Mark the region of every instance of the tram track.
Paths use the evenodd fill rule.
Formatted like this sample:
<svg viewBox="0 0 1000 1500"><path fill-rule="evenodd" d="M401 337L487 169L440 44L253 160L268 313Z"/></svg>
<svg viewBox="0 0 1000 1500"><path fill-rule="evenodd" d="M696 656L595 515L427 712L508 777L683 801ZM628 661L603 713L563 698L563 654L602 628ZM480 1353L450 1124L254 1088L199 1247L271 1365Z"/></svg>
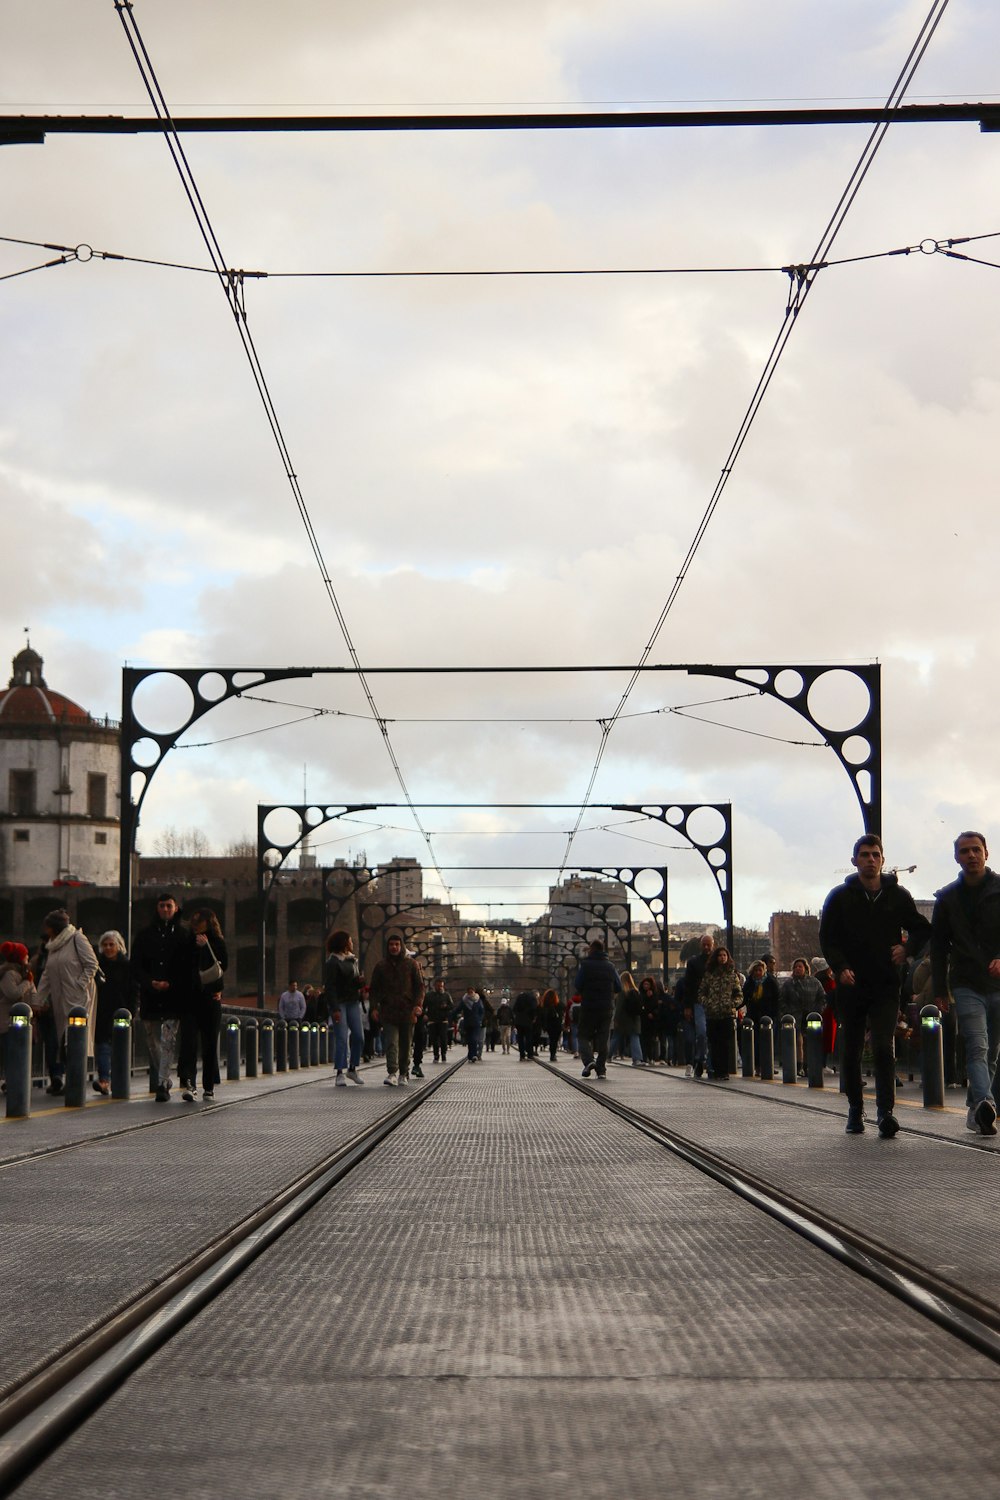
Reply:
<svg viewBox="0 0 1000 1500"><path fill-rule="evenodd" d="M986 1301L945 1278L930 1273L920 1262L836 1217L739 1164L642 1113L609 1092L571 1076L539 1058L539 1066L605 1108L646 1137L819 1248L857 1274L877 1284L956 1337L1000 1365L1000 1305Z"/></svg>
<svg viewBox="0 0 1000 1500"><path fill-rule="evenodd" d="M23 1376L0 1403L0 1497L8 1495L42 1458L61 1442L134 1371L237 1278L254 1261L393 1134L463 1066L462 1059L414 1091L392 1109L278 1190L263 1204L191 1254L156 1283L98 1325L91 1328Z"/></svg>

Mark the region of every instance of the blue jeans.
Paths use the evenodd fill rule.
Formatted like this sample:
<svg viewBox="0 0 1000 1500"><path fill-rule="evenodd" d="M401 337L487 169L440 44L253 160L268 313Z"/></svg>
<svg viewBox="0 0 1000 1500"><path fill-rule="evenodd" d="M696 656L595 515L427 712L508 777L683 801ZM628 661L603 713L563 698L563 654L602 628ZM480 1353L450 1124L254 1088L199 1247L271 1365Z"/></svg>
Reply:
<svg viewBox="0 0 1000 1500"><path fill-rule="evenodd" d="M989 1098L996 1099L996 1083L997 1063L1000 1056L1000 993L982 994L966 987L956 987L953 992L961 1034L965 1045L967 1074L969 1085L968 1105L975 1107Z"/></svg>
<svg viewBox="0 0 1000 1500"><path fill-rule="evenodd" d="M708 1049L706 1016L703 1005L697 1002L692 1007L692 1015L690 1019L685 1015L683 1022L683 1029L685 1053L688 1064L705 1063Z"/></svg>
<svg viewBox="0 0 1000 1500"><path fill-rule="evenodd" d="M99 1082L109 1082L111 1075L111 1061L112 1047L110 1042L97 1042L95 1048L95 1059Z"/></svg>
<svg viewBox="0 0 1000 1500"><path fill-rule="evenodd" d="M334 1059L336 1070L341 1073L348 1064L348 1039L350 1035L350 1048L349 1065L352 1070L356 1069L361 1058L363 1047L364 1036L361 1001L342 1002L338 1007L340 1019L330 1021L335 1036L335 1054Z"/></svg>

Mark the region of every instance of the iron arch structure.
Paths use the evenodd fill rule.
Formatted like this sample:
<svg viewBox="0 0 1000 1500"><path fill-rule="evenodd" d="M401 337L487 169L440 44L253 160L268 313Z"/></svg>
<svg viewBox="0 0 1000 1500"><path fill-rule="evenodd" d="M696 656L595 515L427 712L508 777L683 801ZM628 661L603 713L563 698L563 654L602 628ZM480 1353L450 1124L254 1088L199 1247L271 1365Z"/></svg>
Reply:
<svg viewBox="0 0 1000 1500"><path fill-rule="evenodd" d="M119 881L120 928L130 944L133 863L141 811L156 772L184 734L212 710L265 684L324 676L357 676L355 667L205 667L123 668L120 749L121 807ZM864 832L882 831L881 670L879 664L699 664L644 664L642 672L675 672L719 678L743 684L786 705L804 719L833 751L849 779L861 809ZM366 668L366 675L471 675L588 672L634 672L634 664L579 667L549 666L386 668ZM851 724L833 724L822 697L832 678L846 678L862 690L864 707L859 707ZM175 701L159 719L136 698L158 679L169 687ZM372 810L368 803L358 810Z"/></svg>

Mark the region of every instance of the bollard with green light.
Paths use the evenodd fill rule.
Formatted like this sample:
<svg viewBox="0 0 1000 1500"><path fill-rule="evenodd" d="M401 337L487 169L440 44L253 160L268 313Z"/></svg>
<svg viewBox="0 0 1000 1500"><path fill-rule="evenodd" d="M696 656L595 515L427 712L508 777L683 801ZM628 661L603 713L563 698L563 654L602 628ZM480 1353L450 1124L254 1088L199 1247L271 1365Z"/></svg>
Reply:
<svg viewBox="0 0 1000 1500"><path fill-rule="evenodd" d="M230 1017L226 1024L226 1040L227 1082L240 1081L240 1051L241 1029L240 1022L237 1017Z"/></svg>
<svg viewBox="0 0 1000 1500"><path fill-rule="evenodd" d="M275 1070L274 1061L274 1023L268 1018L263 1018L260 1023L259 1031L260 1051L260 1064L262 1075L273 1075Z"/></svg>
<svg viewBox="0 0 1000 1500"><path fill-rule="evenodd" d="M811 1011L805 1018L805 1045L807 1080L809 1088L824 1088L823 1064L824 1060L823 1037L823 1023L821 1014Z"/></svg>
<svg viewBox="0 0 1000 1500"><path fill-rule="evenodd" d="M298 1070L300 1063L299 1051L300 1043L299 1027L297 1021L287 1021L287 1065L289 1070Z"/></svg>
<svg viewBox="0 0 1000 1500"><path fill-rule="evenodd" d="M31 1007L24 1002L17 1002L11 1008L6 1043L6 1114L8 1118L28 1118L31 1112L31 1066L32 1016Z"/></svg>
<svg viewBox="0 0 1000 1500"><path fill-rule="evenodd" d="M115 1011L112 1020L111 1055L111 1097L123 1100L130 1100L131 1090L132 1014L126 1007Z"/></svg>

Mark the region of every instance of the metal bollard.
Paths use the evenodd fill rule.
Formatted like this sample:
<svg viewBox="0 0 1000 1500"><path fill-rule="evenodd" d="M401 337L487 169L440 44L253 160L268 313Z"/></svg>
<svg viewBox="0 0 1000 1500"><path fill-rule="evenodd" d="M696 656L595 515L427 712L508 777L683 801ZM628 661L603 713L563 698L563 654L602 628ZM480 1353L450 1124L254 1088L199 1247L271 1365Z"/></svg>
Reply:
<svg viewBox="0 0 1000 1500"><path fill-rule="evenodd" d="M258 1074L258 1029L256 1019L250 1017L244 1024L243 1033L245 1065L245 1078L256 1078Z"/></svg>
<svg viewBox="0 0 1000 1500"><path fill-rule="evenodd" d="M755 1068L754 1026L751 1020L745 1018L740 1028L740 1045L741 1073L743 1078L754 1078Z"/></svg>
<svg viewBox="0 0 1000 1500"><path fill-rule="evenodd" d="M787 1014L781 1018L781 1056L782 1078L783 1084L795 1085L797 1081L797 1029L795 1020L793 1016Z"/></svg>
<svg viewBox="0 0 1000 1500"><path fill-rule="evenodd" d="M309 1051L310 1055L310 1062L312 1066L318 1066L320 1061L319 1050L319 1030L318 1023L313 1022L310 1027Z"/></svg>
<svg viewBox="0 0 1000 1500"><path fill-rule="evenodd" d="M67 1107L82 1108L86 1105L88 1025L87 1011L81 1007L75 1006L70 1009L67 1017L65 1103Z"/></svg>
<svg viewBox="0 0 1000 1500"><path fill-rule="evenodd" d="M274 1031L275 1041L275 1072L287 1072L288 1062L288 1049L287 1026L284 1018L279 1018L275 1023Z"/></svg>
<svg viewBox="0 0 1000 1500"><path fill-rule="evenodd" d="M761 1081L774 1081L774 1030L773 1019L769 1016L763 1016L760 1022L759 1060Z"/></svg>
<svg viewBox="0 0 1000 1500"><path fill-rule="evenodd" d="M299 1023L299 1069L309 1068L310 1064L310 1026L306 1020Z"/></svg>
<svg viewBox="0 0 1000 1500"><path fill-rule="evenodd" d="M811 1011L806 1017L805 1024L806 1029L805 1044L806 1066L808 1087L823 1089L824 1085L823 1067L824 1057L822 1015Z"/></svg>
<svg viewBox="0 0 1000 1500"><path fill-rule="evenodd" d="M132 1014L127 1008L120 1008L114 1014L112 1020L111 1059L111 1097L124 1100L131 1098L132 1028Z"/></svg>
<svg viewBox="0 0 1000 1500"><path fill-rule="evenodd" d="M11 1007L6 1048L6 1114L8 1118L28 1118L31 1112L31 1080L32 1014L31 1007L23 1002L17 1002Z"/></svg>
<svg viewBox="0 0 1000 1500"><path fill-rule="evenodd" d="M226 1024L226 1041L227 1081L240 1081L240 1051L241 1029L239 1018L230 1017Z"/></svg>
<svg viewBox="0 0 1000 1500"><path fill-rule="evenodd" d="M943 1033L940 1011L936 1005L930 1004L920 1009L923 1108L943 1108L945 1094L943 1044Z"/></svg>
<svg viewBox="0 0 1000 1500"><path fill-rule="evenodd" d="M300 1061L299 1056L299 1046L300 1040L298 1023L290 1020L287 1024L287 1064L289 1070L298 1070Z"/></svg>
<svg viewBox="0 0 1000 1500"><path fill-rule="evenodd" d="M320 1065L325 1065L330 1062L329 1049L329 1029L326 1023L320 1023L319 1028L319 1061Z"/></svg>
<svg viewBox="0 0 1000 1500"><path fill-rule="evenodd" d="M727 1039L727 1070L731 1077L737 1073L740 1055L738 1037L738 1023L735 1015L732 1020L731 1027Z"/></svg>
<svg viewBox="0 0 1000 1500"><path fill-rule="evenodd" d="M274 1046L274 1026L272 1021L268 1019L263 1019L260 1024L259 1032L260 1040L260 1061L262 1075L273 1075L275 1069Z"/></svg>

